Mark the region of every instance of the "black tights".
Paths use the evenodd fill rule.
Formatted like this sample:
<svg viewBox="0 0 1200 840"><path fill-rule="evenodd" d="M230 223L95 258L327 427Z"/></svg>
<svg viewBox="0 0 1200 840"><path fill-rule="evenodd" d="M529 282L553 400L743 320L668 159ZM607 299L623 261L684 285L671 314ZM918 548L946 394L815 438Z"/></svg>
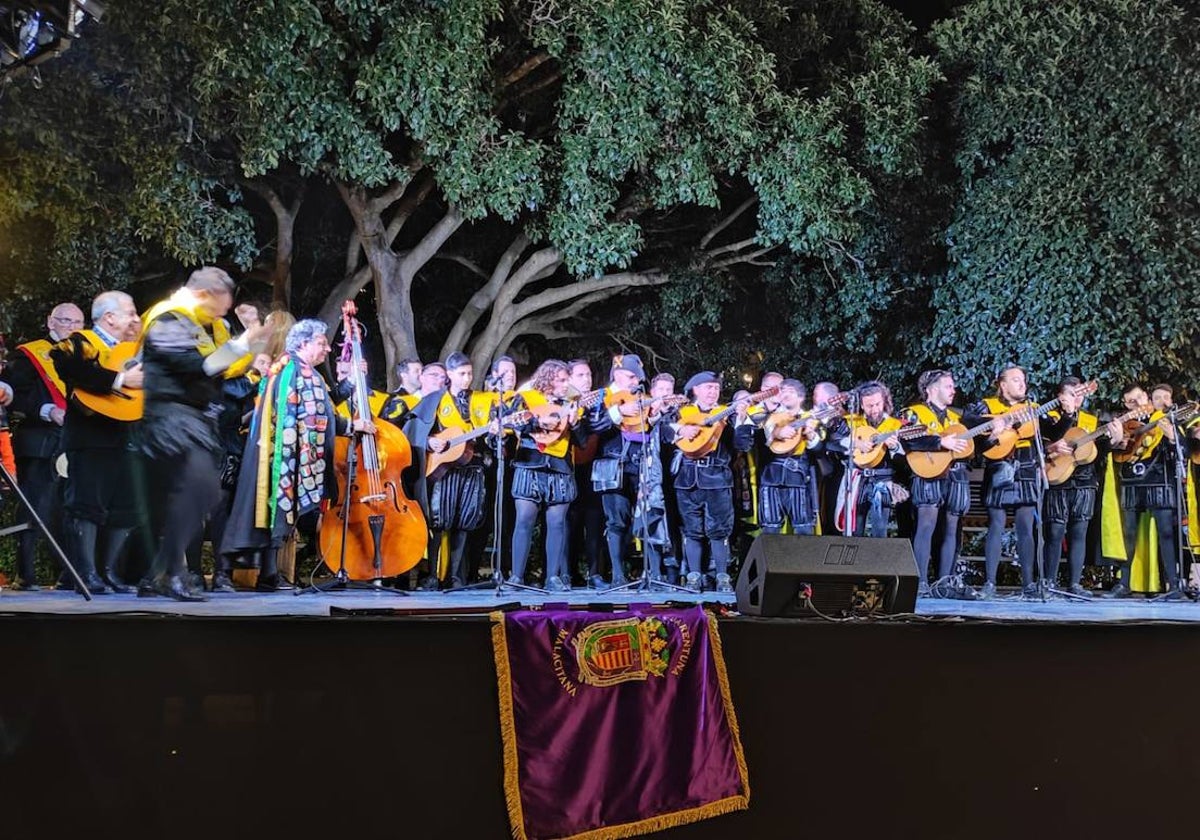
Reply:
<svg viewBox="0 0 1200 840"><path fill-rule="evenodd" d="M557 576L565 583L569 583L566 559L566 526L569 503L546 506L546 533L545 537L546 559L546 579ZM515 499L516 516L512 547L513 562L512 573L515 578L523 579L538 513L541 505L537 502L525 499Z"/></svg>
<svg viewBox="0 0 1200 840"><path fill-rule="evenodd" d="M1046 582L1051 586L1055 586L1062 553L1062 542L1065 535L1068 545L1069 585L1080 585L1086 550L1086 540L1090 520L1075 518L1069 523L1051 521L1046 524L1045 535L1046 541L1044 553L1044 574Z"/></svg>
<svg viewBox="0 0 1200 840"><path fill-rule="evenodd" d="M1165 582L1172 587L1178 584L1177 555L1177 526L1175 510L1171 508L1158 508L1145 511L1152 515L1156 526L1159 562ZM1122 509L1124 540L1128 562L1123 565L1123 579L1126 585L1130 584L1129 576L1137 542L1139 520L1143 511Z"/></svg>
<svg viewBox="0 0 1200 840"><path fill-rule="evenodd" d="M432 576L437 577L443 532L449 534L449 569L448 573L454 585L463 585L469 583L466 553L468 538L470 532L461 530L451 530L447 532L433 531L428 544L427 555L431 560Z"/></svg>
<svg viewBox="0 0 1200 840"><path fill-rule="evenodd" d="M1035 549L1035 506L1025 505L1014 508L1014 528L1017 539L1017 550L1022 576L1022 585L1027 586L1033 583L1033 568ZM987 582L995 584L1001 555L1001 541L1006 521L1006 512L1004 508L988 508L988 527L985 546L985 565Z"/></svg>
<svg viewBox="0 0 1200 840"><path fill-rule="evenodd" d="M922 505L917 507L917 524L913 540L914 550L919 572L919 582L927 583L929 565L932 552L932 540L942 508L935 505ZM952 574L957 551L957 536L959 516L948 512L944 516L944 531L939 553L938 568L938 577L942 578Z"/></svg>

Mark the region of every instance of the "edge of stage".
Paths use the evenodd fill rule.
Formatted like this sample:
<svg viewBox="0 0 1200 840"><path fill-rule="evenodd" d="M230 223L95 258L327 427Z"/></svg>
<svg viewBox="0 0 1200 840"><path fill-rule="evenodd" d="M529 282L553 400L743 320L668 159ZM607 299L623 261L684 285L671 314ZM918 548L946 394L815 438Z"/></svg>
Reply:
<svg viewBox="0 0 1200 840"><path fill-rule="evenodd" d="M579 609L591 605L606 611L631 603L670 604L702 603L735 610L735 597L731 594L629 590L613 591L574 589L570 592L541 595L527 592L483 590L435 593L420 591L402 594L358 589L331 592L225 593L212 595L204 602L184 603L161 597L140 598L135 595L97 595L89 602L76 593L54 591L24 592L0 589L0 618L43 616L134 616L230 618L339 618L369 616L484 617L491 611L562 603ZM1144 623L1200 623L1200 604L1188 600L1164 602L1141 596L1112 601L1099 592L1089 601L1053 597L1043 602L1020 597L1017 592L1001 590L1000 596L987 602L944 599L919 599L914 614L851 619L844 623L980 621L993 622L1115 624Z"/></svg>
<svg viewBox="0 0 1200 840"><path fill-rule="evenodd" d="M70 593L1 593L0 624L7 648L0 669L0 772L6 836L61 836L80 830L130 837L382 836L501 838L510 836L502 791L501 752L487 608L520 600L577 604L717 600L711 595L577 592L518 599L511 593L384 595L369 593L219 595L201 605L125 596L98 597L90 604ZM1197 762L1189 736L1200 634L1185 625L1200 620L1198 604L1134 601L1048 604L1007 599L989 602L919 601L917 616L852 622L734 618L719 623L750 772L751 809L660 834L676 838L823 836L978 837L1165 836L1184 825ZM417 614L387 619L379 610L416 610ZM329 621L330 607L362 612ZM420 615L432 603L450 611Z"/></svg>

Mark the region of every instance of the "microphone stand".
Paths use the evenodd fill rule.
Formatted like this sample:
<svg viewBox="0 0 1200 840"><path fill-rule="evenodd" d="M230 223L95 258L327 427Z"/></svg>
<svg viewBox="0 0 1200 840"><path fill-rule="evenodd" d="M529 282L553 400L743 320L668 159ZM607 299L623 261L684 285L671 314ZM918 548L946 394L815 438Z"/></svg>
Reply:
<svg viewBox="0 0 1200 840"><path fill-rule="evenodd" d="M29 516L29 522L1 529L0 536L6 536L16 534L35 526L42 532L57 558L74 579L78 591L86 601L92 601L92 596L77 571L32 504L18 485L17 480L1 462L0 464L0 479L12 489Z"/></svg>
<svg viewBox="0 0 1200 840"><path fill-rule="evenodd" d="M342 528L342 536L338 567L331 578L295 591L294 595L312 594L351 589L393 594L399 596L410 596L409 592L393 587L383 587L379 578L369 581L356 581L350 579L346 570L345 561L353 487L355 487L358 461L358 451L362 433L353 429L353 422L357 414L356 402L351 399L351 440L347 449L346 462L347 470L346 489L341 502ZM378 544L381 534L372 526L371 531L376 544L375 554L378 558Z"/></svg>
<svg viewBox="0 0 1200 840"><path fill-rule="evenodd" d="M1089 602L1093 599L1054 587L1054 582L1047 580L1045 566L1045 539L1043 515L1045 493L1050 488L1046 471L1046 458L1044 442L1041 431L1040 419L1035 413L1032 419L1034 430L1032 449L1034 448L1036 471L1034 518L1034 549L1035 553L1032 566L1036 577L1035 583L1040 601L1046 603L1052 596L1075 601ZM1061 545L1057 548L1061 553Z"/></svg>
<svg viewBox="0 0 1200 840"><path fill-rule="evenodd" d="M635 581L631 581L601 590L601 594L623 591L651 592L656 591L684 592L691 594L699 594L700 590L651 577L647 552L651 544L649 536L648 505L642 502L642 498L648 500L647 482L649 469L649 437L651 433L659 434L657 424L650 424L647 415L647 411L642 411L640 417L640 431L643 440L638 473L639 486L637 496L634 501L634 520L635 536L642 541L643 567L642 577ZM641 507L641 523L639 528L637 510ZM668 527L665 521L665 506L664 509L664 528Z"/></svg>
<svg viewBox="0 0 1200 840"><path fill-rule="evenodd" d="M545 595L550 593L546 589L528 584L505 581L501 560L504 534L505 468L505 427L502 420L513 411L503 401L499 377L488 377L486 383L497 387L497 399L492 411L490 422L500 422L499 434L494 436L494 455L496 474L496 489L493 511L493 545L491 555L491 572L489 580L445 590L446 594L494 588L497 598L510 591L532 592ZM436 558L434 558L434 572L436 575Z"/></svg>
<svg viewBox="0 0 1200 840"><path fill-rule="evenodd" d="M1181 430L1177 422L1177 407L1172 405L1168 413L1172 429L1174 433L1172 443L1175 459L1174 479L1175 491L1176 537L1176 557L1171 561L1176 563L1180 592L1189 599L1196 601L1199 594L1191 588L1185 577L1184 546L1187 534L1184 524L1189 513L1184 493L1185 485L1183 469L1189 469L1189 463L1183 452L1181 438ZM1152 597L1151 602L1174 600L1178 598L1175 592L1168 591ZM1166 558L1161 558L1165 568ZM1188 527L1193 527L1189 521Z"/></svg>
<svg viewBox="0 0 1200 840"><path fill-rule="evenodd" d="M855 448L854 432L858 407L858 391L850 390L847 408L847 421L848 441L839 493L841 497L843 509L843 519L842 536L847 537L853 537L855 529L851 523L853 517L856 525L858 498L851 500L850 496L853 485L853 471L856 467L854 462ZM864 535L869 527L869 521L864 527ZM863 423L867 422L863 417Z"/></svg>

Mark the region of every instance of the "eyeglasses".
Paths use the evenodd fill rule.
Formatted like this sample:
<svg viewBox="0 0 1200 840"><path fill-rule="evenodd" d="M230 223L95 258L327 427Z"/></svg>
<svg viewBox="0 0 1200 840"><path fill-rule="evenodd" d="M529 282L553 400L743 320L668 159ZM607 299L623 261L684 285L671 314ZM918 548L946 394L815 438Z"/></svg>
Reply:
<svg viewBox="0 0 1200 840"><path fill-rule="evenodd" d="M62 325L82 325L85 319L79 318L63 317L53 316L52 315L51 320Z"/></svg>

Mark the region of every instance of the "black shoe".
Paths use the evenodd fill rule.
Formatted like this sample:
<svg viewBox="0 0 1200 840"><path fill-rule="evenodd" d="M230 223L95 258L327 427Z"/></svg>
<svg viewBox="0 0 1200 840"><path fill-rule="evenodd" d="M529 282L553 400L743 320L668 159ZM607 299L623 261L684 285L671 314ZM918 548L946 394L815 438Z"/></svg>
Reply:
<svg viewBox="0 0 1200 840"><path fill-rule="evenodd" d="M570 587L558 576L552 576L547 580L545 588L549 591L557 593L570 591Z"/></svg>
<svg viewBox="0 0 1200 840"><path fill-rule="evenodd" d="M439 590L439 582L437 577L431 574L419 583L417 588L420 590L435 592Z"/></svg>
<svg viewBox="0 0 1200 840"><path fill-rule="evenodd" d="M289 591L295 588L283 578L279 576L275 576L264 578L260 576L255 586L255 591L260 592L270 592Z"/></svg>
<svg viewBox="0 0 1200 840"><path fill-rule="evenodd" d="M221 571L216 571L212 577L210 587L211 592L231 593L236 591L231 579L227 572Z"/></svg>
<svg viewBox="0 0 1200 840"><path fill-rule="evenodd" d="M11 591L36 592L41 591L42 587L36 583L19 579L10 585Z"/></svg>
<svg viewBox="0 0 1200 840"><path fill-rule="evenodd" d="M610 585L614 587L620 586L624 586L628 583L627 579L623 576L614 576Z"/></svg>
<svg viewBox="0 0 1200 840"><path fill-rule="evenodd" d="M1022 600L1041 600L1041 593L1037 584L1031 583L1023 587L1021 596Z"/></svg>
<svg viewBox="0 0 1200 840"><path fill-rule="evenodd" d="M603 578L599 575L594 575L589 580L587 585L588 589L599 590L606 588L606 584Z"/></svg>
<svg viewBox="0 0 1200 840"><path fill-rule="evenodd" d="M716 591L719 593L732 593L734 590L732 585L730 575L723 573L716 575Z"/></svg>
<svg viewBox="0 0 1200 840"><path fill-rule="evenodd" d="M993 582L987 581L978 593L978 600L990 600L996 596L996 588Z"/></svg>
<svg viewBox="0 0 1200 840"><path fill-rule="evenodd" d="M917 598L928 598L935 597L928 583L923 581L918 583Z"/></svg>
<svg viewBox="0 0 1200 840"><path fill-rule="evenodd" d="M1132 598L1132 593L1129 587L1124 582L1118 582L1110 591L1108 595L1109 598L1117 599Z"/></svg>
<svg viewBox="0 0 1200 840"><path fill-rule="evenodd" d="M158 595L171 598L183 602L199 602L207 600L203 595L195 593L189 589L185 580L179 576L168 576L147 581L143 579L138 588L138 597L144 597Z"/></svg>
<svg viewBox="0 0 1200 840"><path fill-rule="evenodd" d="M522 586L526 585L524 577L513 574L510 574L506 582L507 584L514 585Z"/></svg>
<svg viewBox="0 0 1200 840"><path fill-rule="evenodd" d="M134 588L121 582L120 579L109 575L105 575L104 580L113 593L122 594L128 594L133 592Z"/></svg>
<svg viewBox="0 0 1200 840"><path fill-rule="evenodd" d="M1073 583L1068 587L1068 591L1072 594L1077 596L1090 598L1092 594L1079 583Z"/></svg>

